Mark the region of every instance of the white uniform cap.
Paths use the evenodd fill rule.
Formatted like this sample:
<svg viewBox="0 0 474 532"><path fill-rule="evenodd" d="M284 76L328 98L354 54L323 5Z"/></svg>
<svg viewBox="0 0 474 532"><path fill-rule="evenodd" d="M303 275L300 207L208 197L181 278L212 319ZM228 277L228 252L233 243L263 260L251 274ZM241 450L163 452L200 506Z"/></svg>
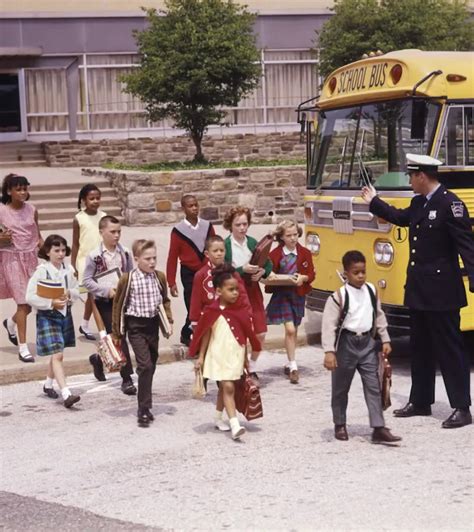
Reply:
<svg viewBox="0 0 474 532"><path fill-rule="evenodd" d="M430 156L426 155L410 154L406 154L407 166L407 171L437 171L439 166L444 163Z"/></svg>

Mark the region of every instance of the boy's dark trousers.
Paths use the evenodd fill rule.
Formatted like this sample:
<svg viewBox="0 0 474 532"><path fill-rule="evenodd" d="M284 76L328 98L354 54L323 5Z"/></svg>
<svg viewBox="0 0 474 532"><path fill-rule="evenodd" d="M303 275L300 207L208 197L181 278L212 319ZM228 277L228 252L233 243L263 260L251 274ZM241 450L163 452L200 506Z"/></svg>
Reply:
<svg viewBox="0 0 474 532"><path fill-rule="evenodd" d="M369 334L362 336L356 336L346 331L342 331L336 355L338 367L332 372L332 402L333 420L335 425L345 425L349 390L356 370L360 373L363 385L364 394L369 413L370 424L372 428L385 426L383 414L380 385L378 374L378 364L379 366L377 343Z"/></svg>
<svg viewBox="0 0 474 532"><path fill-rule="evenodd" d="M101 299L99 298L94 300L101 316L108 334L112 333L112 312L113 300ZM121 368L120 373L121 376L124 381L129 381L133 372L133 368L128 345L125 336L124 336L121 343L121 349L126 358L126 365ZM102 362L99 356L98 358L98 362L102 367Z"/></svg>
<svg viewBox="0 0 474 532"><path fill-rule="evenodd" d="M181 330L181 339L188 341L190 340L192 334L191 323L189 319L189 312L191 301L193 283L196 272L192 270L181 264L180 274L183 287L183 292L184 300L187 311L186 320L184 325Z"/></svg>
<svg viewBox="0 0 474 532"><path fill-rule="evenodd" d="M137 366L136 371L138 375L138 405L139 409L150 409L152 406L152 383L158 357L158 350L159 320L158 316L152 318L128 316L125 316L125 329L134 352Z"/></svg>

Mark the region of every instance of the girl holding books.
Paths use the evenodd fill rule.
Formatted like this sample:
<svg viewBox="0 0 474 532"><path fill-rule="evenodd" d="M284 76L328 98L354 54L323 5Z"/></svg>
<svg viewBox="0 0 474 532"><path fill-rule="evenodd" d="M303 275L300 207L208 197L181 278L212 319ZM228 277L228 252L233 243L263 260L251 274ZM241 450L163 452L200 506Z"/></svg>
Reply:
<svg viewBox="0 0 474 532"><path fill-rule="evenodd" d="M98 248L101 242L101 236L99 230L99 222L102 217L107 216L105 212L100 210L101 192L99 188L93 184L87 184L80 189L78 201L78 207L79 211L75 216L73 222L73 227L71 263L76 271L80 285L82 285L86 261L89 254L97 248ZM92 312L92 302L87 298L82 322L79 328L79 332L84 335L86 339L94 341L96 339L89 329L89 322Z"/></svg>
<svg viewBox="0 0 474 532"><path fill-rule="evenodd" d="M23 362L34 362L34 358L29 351L26 341L26 334L27 316L32 311L25 298L26 286L38 263L37 255L38 247L43 245L38 223L38 213L35 207L28 202L29 196L28 188L30 184L26 177L13 174L9 174L3 179L0 209L0 299L13 298L18 308L13 316L3 321L3 325L7 331L9 340L14 345L19 347L19 359Z"/></svg>
<svg viewBox="0 0 474 532"><path fill-rule="evenodd" d="M223 227L232 233L225 240L225 261L231 263L239 274L245 279L248 298L253 310L253 327L262 345L267 330L266 317L263 296L259 283L260 279L267 277L272 271L272 262L268 259L263 268L249 263L254 251L258 244L257 240L247 235L248 229L251 223L251 213L249 208L237 206L230 209L224 218ZM256 385L258 385L257 360L260 352L253 350L249 362L249 372Z"/></svg>
<svg viewBox="0 0 474 532"><path fill-rule="evenodd" d="M234 276L235 269L230 264L223 264L212 270L212 281L216 291L217 299L210 305L206 307L194 331L190 349L190 356L195 356L199 352L199 357L195 364L196 371L203 370L203 377L220 382L216 408L215 425L218 429L222 421L222 410L219 406L223 403L228 416L233 439L238 439L244 434L245 430L239 423L237 416L235 404L235 382L240 379L246 364L246 345L248 338L252 346L258 353L261 349L261 344L253 329L250 317L246 308L238 303L239 295L239 282Z"/></svg>
<svg viewBox="0 0 474 532"><path fill-rule="evenodd" d="M265 291L273 294L266 310L268 324L283 324L285 331L285 344L288 360L284 370L289 377L292 384L297 384L299 380L298 368L295 358L298 328L304 316L305 300L306 295L311 289L311 284L315 278L315 274L311 252L298 243L298 239L302 234L302 230L295 221L285 220L278 224L274 233L279 246L270 253L274 273L292 276L293 286L266 286Z"/></svg>
<svg viewBox="0 0 474 532"><path fill-rule="evenodd" d="M80 400L80 396L72 394L66 383L63 365L63 354L65 347L75 347L75 338L73 321L71 311L72 302L79 297L78 283L74 270L71 266L64 263L65 257L70 255L71 250L62 236L53 234L47 237L38 254L46 262L39 265L28 283L26 295L26 302L37 310L36 326L37 330L36 346L38 356L50 356L47 375L43 388L44 393L50 398L55 399L59 397L53 386L54 378L58 384L65 408L69 408ZM48 291L63 293L48 297Z"/></svg>

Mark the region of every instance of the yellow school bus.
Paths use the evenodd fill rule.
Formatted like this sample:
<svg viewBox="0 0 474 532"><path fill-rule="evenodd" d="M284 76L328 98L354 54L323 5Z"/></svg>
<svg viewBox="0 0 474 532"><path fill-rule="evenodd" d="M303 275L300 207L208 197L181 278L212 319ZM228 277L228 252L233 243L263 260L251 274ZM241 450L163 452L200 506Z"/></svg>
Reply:
<svg viewBox="0 0 474 532"><path fill-rule="evenodd" d="M440 169L440 180L466 203L474 226L474 52L428 52L417 50L403 50L384 54L379 52L336 70L325 79L320 97L302 103L298 109L300 122L307 132L307 188L304 200L306 246L311 250L317 275L307 299L307 307L321 312L328 296L340 285L341 257L348 249L358 249L366 255L368 279L377 286L393 335L408 334L408 310L403 304L408 256L408 230L391 224L371 214L360 196L360 189L366 180L371 181L383 199L398 208L407 207L413 195L405 170L406 153L428 154L446 163ZM468 306L461 311L462 330L474 330L474 295L467 290Z"/></svg>

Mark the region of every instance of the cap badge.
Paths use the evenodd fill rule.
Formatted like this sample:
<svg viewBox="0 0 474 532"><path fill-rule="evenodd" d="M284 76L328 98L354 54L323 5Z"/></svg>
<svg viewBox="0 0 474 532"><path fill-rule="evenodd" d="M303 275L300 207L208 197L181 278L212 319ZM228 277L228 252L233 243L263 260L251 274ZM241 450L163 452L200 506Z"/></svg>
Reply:
<svg viewBox="0 0 474 532"><path fill-rule="evenodd" d="M437 216L437 211L435 210L430 210L428 216L429 220L435 220Z"/></svg>
<svg viewBox="0 0 474 532"><path fill-rule="evenodd" d="M454 217L458 218L462 218L464 215L464 207L463 203L459 201L456 201L451 204L451 209Z"/></svg>

